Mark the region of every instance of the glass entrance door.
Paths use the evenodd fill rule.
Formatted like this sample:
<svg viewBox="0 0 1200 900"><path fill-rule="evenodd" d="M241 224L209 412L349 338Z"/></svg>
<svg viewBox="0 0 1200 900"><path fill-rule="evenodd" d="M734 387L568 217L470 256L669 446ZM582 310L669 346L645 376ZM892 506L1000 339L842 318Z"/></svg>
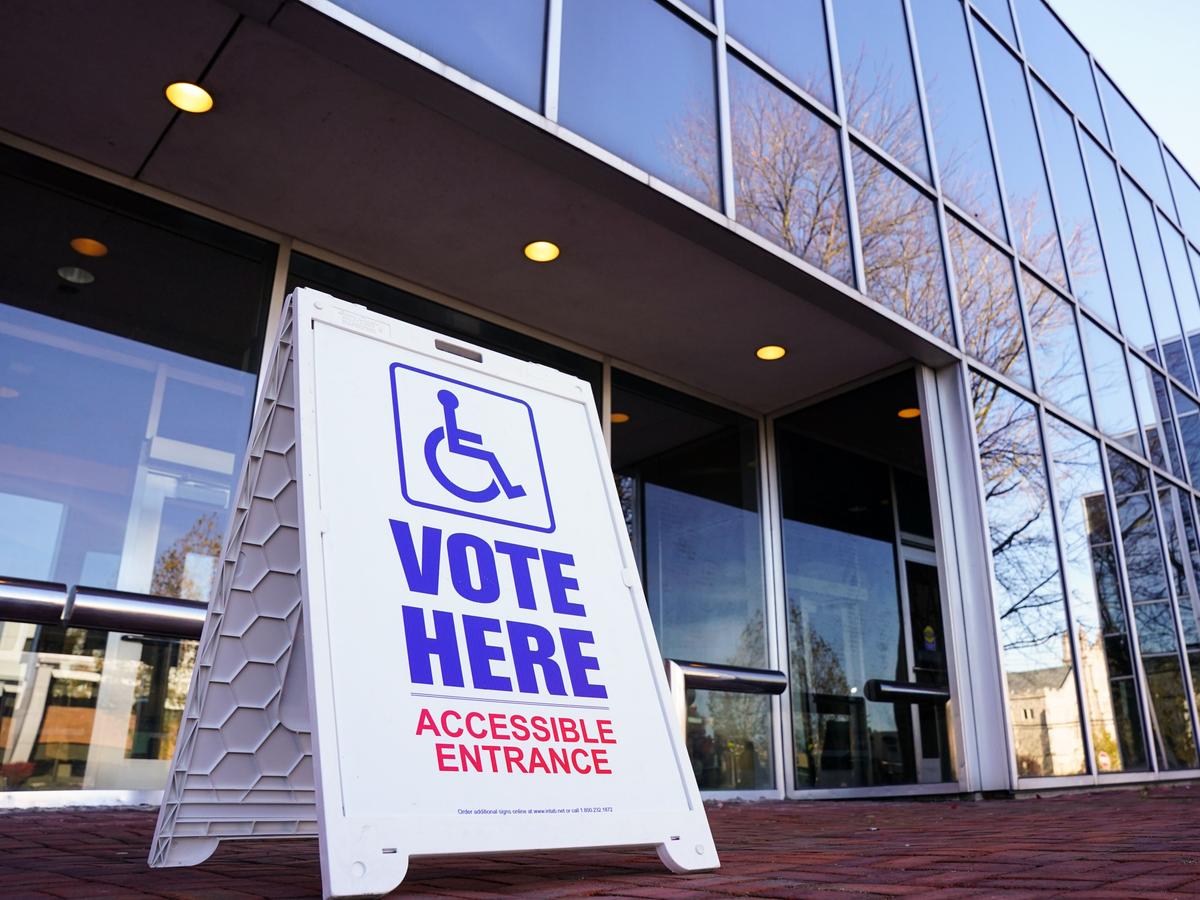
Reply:
<svg viewBox="0 0 1200 900"><path fill-rule="evenodd" d="M905 546L901 551L903 567L903 587L911 651L909 681L918 686L949 692L949 678L946 643L935 554L930 551ZM924 785L951 781L953 777L952 754L945 703L932 699L911 705L917 780Z"/></svg>

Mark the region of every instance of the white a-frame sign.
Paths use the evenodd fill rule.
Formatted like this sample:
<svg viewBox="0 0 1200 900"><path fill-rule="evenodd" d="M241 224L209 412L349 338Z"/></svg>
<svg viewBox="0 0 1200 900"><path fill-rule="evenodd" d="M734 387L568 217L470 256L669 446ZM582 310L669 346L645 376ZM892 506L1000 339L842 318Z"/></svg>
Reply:
<svg viewBox="0 0 1200 900"><path fill-rule="evenodd" d="M608 463L591 389L575 377L440 337L317 292L301 288L289 298L254 424L217 592L208 615L150 857L151 866L191 865L206 859L223 839L318 836L324 891L330 897L384 894L402 882L411 855L652 844L673 871L714 869L719 861L674 713Z"/></svg>

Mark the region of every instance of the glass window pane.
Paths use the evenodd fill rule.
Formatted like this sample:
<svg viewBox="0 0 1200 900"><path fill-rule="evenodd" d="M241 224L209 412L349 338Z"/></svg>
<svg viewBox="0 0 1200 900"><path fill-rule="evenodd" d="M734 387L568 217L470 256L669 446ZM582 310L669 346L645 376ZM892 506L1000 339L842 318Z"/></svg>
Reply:
<svg viewBox="0 0 1200 900"><path fill-rule="evenodd" d="M899 0L882 0L873 4L868 16L856 0L833 0L841 71L849 122L927 181L930 175L904 13Z"/></svg>
<svg viewBox="0 0 1200 900"><path fill-rule="evenodd" d="M1117 157L1149 192L1159 204L1170 212L1175 212L1157 137L1104 73L1099 71L1099 82L1108 119L1112 127L1111 131L1114 151Z"/></svg>
<svg viewBox="0 0 1200 900"><path fill-rule="evenodd" d="M1120 344L1087 318L1082 316L1083 339L1087 354L1094 409L1099 429L1136 452L1142 452L1138 426L1124 352Z"/></svg>
<svg viewBox="0 0 1200 900"><path fill-rule="evenodd" d="M436 4L385 0L338 0L339 6L388 33L398 37L468 75L535 110L541 110L546 3L542 0L505 0L504 4L483 0L440 0Z"/></svg>
<svg viewBox="0 0 1200 900"><path fill-rule="evenodd" d="M945 195L999 236L1006 236L1000 209L999 193L962 6L957 0L924 0L912 6L941 185Z"/></svg>
<svg viewBox="0 0 1200 900"><path fill-rule="evenodd" d="M948 234L963 331L963 343L965 351L998 372L1028 387L1031 383L1023 329L1016 292L1012 259L952 216L947 216Z"/></svg>
<svg viewBox="0 0 1200 900"><path fill-rule="evenodd" d="M730 36L738 40L797 85L832 109L834 102L822 0L725 0L726 28Z"/></svg>
<svg viewBox="0 0 1200 900"><path fill-rule="evenodd" d="M1040 83L1034 80L1034 91L1044 139L1047 161L1053 183L1066 256L1075 297L1115 327L1117 321L1112 296L1109 286L1095 218L1084 171L1074 124L1069 114Z"/></svg>
<svg viewBox="0 0 1200 900"><path fill-rule="evenodd" d="M1138 646L1148 685L1153 713L1151 720L1156 746L1166 768L1186 768L1196 765L1197 760L1184 679L1178 652L1178 643L1164 560L1150 490L1148 470L1109 448L1108 455L1113 481L1118 521L1138 633Z"/></svg>
<svg viewBox="0 0 1200 900"><path fill-rule="evenodd" d="M1088 136L1083 135L1083 144L1104 251L1122 331L1131 344L1149 354L1155 352L1154 336L1116 169L1110 157Z"/></svg>
<svg viewBox="0 0 1200 900"><path fill-rule="evenodd" d="M918 326L950 343L954 340L949 305L949 298L934 205L932 201L860 147L852 146L852 156L867 294Z"/></svg>
<svg viewBox="0 0 1200 900"><path fill-rule="evenodd" d="M1025 52L1030 62L1091 130L1104 139L1106 134L1089 62L1086 53L1042 0L1017 0L1016 6Z"/></svg>
<svg viewBox="0 0 1200 900"><path fill-rule="evenodd" d="M1072 305L1039 279L1027 272L1022 271L1034 365L1039 393L1049 401L1089 424L1094 424L1079 337Z"/></svg>
<svg viewBox="0 0 1200 900"><path fill-rule="evenodd" d="M1193 239L1200 240L1200 188L1169 151L1164 155L1170 183L1179 213L1179 219L1185 230Z"/></svg>
<svg viewBox="0 0 1200 900"><path fill-rule="evenodd" d="M1067 619L1043 455L1035 407L998 385L972 372L971 387L993 562L993 591L1007 683L1018 773L1025 777L1079 774L1087 770Z"/></svg>
<svg viewBox="0 0 1200 900"><path fill-rule="evenodd" d="M1141 424L1147 454L1152 463L1176 474L1181 474L1177 443L1171 425L1171 416L1166 393L1166 380L1140 359L1131 356L1129 363L1135 401Z"/></svg>
<svg viewBox="0 0 1200 900"><path fill-rule="evenodd" d="M610 0L601 4L584 0L565 0L563 12L559 122L681 190L716 208L720 205L713 39L659 4L642 0Z"/></svg>
<svg viewBox="0 0 1200 900"><path fill-rule="evenodd" d="M12 622L0 622L0 672L4 677L0 703L0 791L92 789L125 790L160 790L167 781L186 694L196 657L197 642Z"/></svg>
<svg viewBox="0 0 1200 900"><path fill-rule="evenodd" d="M1197 548L1196 535L1190 503L1186 494L1178 488L1158 481L1159 508L1165 533L1168 565L1178 604L1186 655L1188 659L1193 695L1200 699L1200 629L1197 622L1197 588L1194 552Z"/></svg>
<svg viewBox="0 0 1200 900"><path fill-rule="evenodd" d="M978 10L983 13L989 23L1001 33L1015 46L1017 42L1007 0L975 0L973 6Z"/></svg>
<svg viewBox="0 0 1200 900"><path fill-rule="evenodd" d="M1188 249L1182 235L1160 212L1157 219L1174 295L1186 339L1194 363L1200 339L1200 301L1188 262Z"/></svg>
<svg viewBox="0 0 1200 900"><path fill-rule="evenodd" d="M1200 329L1194 328L1189 319L1190 313L1184 312L1184 319L1193 361L1200 359ZM1188 243L1187 252L1194 284L1200 284L1200 254ZM1197 364L1197 375L1200 379L1200 364Z"/></svg>
<svg viewBox="0 0 1200 900"><path fill-rule="evenodd" d="M703 16L711 21L713 17L712 12L712 0L681 0L687 5Z"/></svg>
<svg viewBox="0 0 1200 900"><path fill-rule="evenodd" d="M1113 530L1110 523L1099 444L1093 438L1048 415L1046 440L1054 471L1054 482L1059 506L1066 582L1077 632L1079 661L1098 772L1116 772L1148 768L1126 612L1117 569Z"/></svg>
<svg viewBox="0 0 1200 900"><path fill-rule="evenodd" d="M686 742L698 787L702 790L761 790L775 787L772 746L771 707L770 697L689 689L687 693L687 713Z"/></svg>
<svg viewBox="0 0 1200 900"><path fill-rule="evenodd" d="M729 56L729 74L732 142L737 220L764 237L845 282L853 284L854 277L848 238L847 216L838 132L801 104L734 57Z"/></svg>
<svg viewBox="0 0 1200 900"><path fill-rule="evenodd" d="M766 662L764 608L765 598L758 491L757 428L752 420L619 371L613 371L612 411L629 417L612 425L612 465L640 564L652 620L663 657L764 668Z"/></svg>
<svg viewBox="0 0 1200 900"><path fill-rule="evenodd" d="M1179 389L1172 386L1172 396L1174 400L1183 452L1193 485L1200 484L1200 407Z"/></svg>
<svg viewBox="0 0 1200 900"><path fill-rule="evenodd" d="M1008 204L1014 243L1022 255L1061 286L1066 287L1062 255L1023 70L1019 62L986 29L978 28L976 32L984 79Z"/></svg>
<svg viewBox="0 0 1200 900"><path fill-rule="evenodd" d="M1149 199L1128 180L1123 179L1134 239L1154 324L1165 365L1170 374L1190 388L1194 387L1190 363L1158 233L1155 214ZM1158 354L1148 354L1158 362Z"/></svg>

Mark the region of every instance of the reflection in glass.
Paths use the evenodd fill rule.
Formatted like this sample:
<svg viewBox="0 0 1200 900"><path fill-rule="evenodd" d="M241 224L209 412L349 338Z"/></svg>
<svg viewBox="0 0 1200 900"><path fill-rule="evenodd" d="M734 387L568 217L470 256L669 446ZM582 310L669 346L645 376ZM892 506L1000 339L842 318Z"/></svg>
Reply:
<svg viewBox="0 0 1200 900"><path fill-rule="evenodd" d="M1194 387L1190 362L1175 304L1161 244L1156 226L1156 218L1150 200L1127 179L1123 178L1126 198L1134 239L1155 328L1165 365L1170 374L1190 388Z"/></svg>
<svg viewBox="0 0 1200 900"><path fill-rule="evenodd" d="M855 0L833 0L841 71L849 122L928 182L930 174L921 121L915 78L903 9L899 0L880 0L872 5L869 16Z"/></svg>
<svg viewBox="0 0 1200 900"><path fill-rule="evenodd" d="M673 186L718 209L721 201L717 155L715 63L713 40L691 24L656 3L639 0L610 0L601 4L583 0L566 0L563 10L559 121L566 127L590 139Z"/></svg>
<svg viewBox="0 0 1200 900"><path fill-rule="evenodd" d="M919 420L897 419L895 409L917 404L913 373L904 372L783 417L776 424L783 520L783 538L796 788L839 788L948 779L944 710L932 708L924 719L910 706L868 699L867 681L879 679L947 685L936 570L908 572L910 619L922 636L918 652L910 654L899 578L897 522L916 533L930 529L929 490L924 477L924 448ZM893 499L914 509L896 512Z"/></svg>
<svg viewBox="0 0 1200 900"><path fill-rule="evenodd" d="M1159 510L1162 517L1166 541L1168 565L1177 600L1184 645L1190 674L1193 696L1200 702L1200 627L1197 620L1198 605L1196 555L1200 548L1197 544L1197 535L1190 502L1186 494L1177 487L1158 481Z"/></svg>
<svg viewBox="0 0 1200 900"><path fill-rule="evenodd" d="M1031 386L1028 360L1014 278L1012 259L952 216L947 216L947 224L955 284L961 315L965 351L998 372L1026 386Z"/></svg>
<svg viewBox="0 0 1200 900"><path fill-rule="evenodd" d="M1172 386L1172 396L1174 400L1181 441L1192 485L1200 484L1200 407L1179 389Z"/></svg>
<svg viewBox="0 0 1200 900"><path fill-rule="evenodd" d="M1013 241L1021 254L1060 285L1066 287L1062 255L1023 70L1019 62L985 29L977 28L977 41L1010 216Z"/></svg>
<svg viewBox="0 0 1200 900"><path fill-rule="evenodd" d="M1007 682L1018 774L1025 777L1079 774L1086 770L1081 721L1073 673L1074 666L1044 462L1035 407L993 382L972 372L971 389L993 564L993 590Z"/></svg>
<svg viewBox="0 0 1200 900"><path fill-rule="evenodd" d="M1121 161L1163 208L1173 213L1174 208L1157 137L1110 80L1102 71L1098 71L1098 80L1108 119L1112 126L1111 134L1114 151Z"/></svg>
<svg viewBox="0 0 1200 900"><path fill-rule="evenodd" d="M341 7L388 33L400 38L466 74L535 110L542 109L542 77L546 3L542 0L507 0L502 4L481 0L439 0L437 4L394 2L387 0L338 0Z"/></svg>
<svg viewBox="0 0 1200 900"><path fill-rule="evenodd" d="M1188 262L1188 248L1182 235L1162 214L1158 212L1157 219L1171 282L1181 322L1193 363L1200 348L1200 301Z"/></svg>
<svg viewBox="0 0 1200 900"><path fill-rule="evenodd" d="M166 781L196 653L196 642L0 621L0 791L91 789L128 790L158 790Z"/></svg>
<svg viewBox="0 0 1200 900"><path fill-rule="evenodd" d="M1101 431L1138 453L1143 453L1124 351L1120 344L1086 317L1081 317L1083 338L1088 360L1089 374L1097 425Z"/></svg>
<svg viewBox="0 0 1200 900"><path fill-rule="evenodd" d="M771 701L765 696L688 689L687 694L687 722L685 739L698 787L702 790L748 790L769 789L775 787L771 733Z"/></svg>
<svg viewBox="0 0 1200 900"><path fill-rule="evenodd" d="M1068 113L1038 81L1034 80L1034 93L1039 114L1048 165L1053 183L1060 225L1073 291L1082 303L1115 327L1117 323L1111 291L1108 282L1096 224L1073 121Z"/></svg>
<svg viewBox="0 0 1200 900"><path fill-rule="evenodd" d="M868 153L855 145L851 148L867 294L916 325L950 343L954 341L949 306L950 302L943 263L935 211L932 201Z"/></svg>
<svg viewBox="0 0 1200 900"><path fill-rule="evenodd" d="M1180 221L1187 233L1195 239L1200 240L1200 188L1168 150L1164 156L1171 186L1178 210Z"/></svg>
<svg viewBox="0 0 1200 900"><path fill-rule="evenodd" d="M834 102L822 0L725 0L725 21L728 34L739 41L798 86L830 108L834 108Z"/></svg>
<svg viewBox="0 0 1200 900"><path fill-rule="evenodd" d="M1047 416L1046 444L1052 463L1062 531L1064 571L1075 626L1080 675L1088 713L1096 770L1102 773L1148 768L1128 626L1106 496L1100 448L1095 440L1054 417ZM1015 722L1021 718L1013 711Z"/></svg>
<svg viewBox="0 0 1200 900"><path fill-rule="evenodd" d="M1147 456L1154 465L1176 474L1182 474L1177 443L1171 425L1171 415L1166 392L1166 381L1149 367L1145 362L1134 356L1128 360L1135 402L1141 425Z"/></svg>
<svg viewBox="0 0 1200 900"><path fill-rule="evenodd" d="M1083 142L1105 257L1123 334L1136 347L1149 355L1156 355L1155 340L1116 169L1112 160L1089 136L1083 135Z"/></svg>
<svg viewBox="0 0 1200 900"><path fill-rule="evenodd" d="M1187 768L1197 765L1196 751L1167 577L1146 469L1109 448L1108 456L1113 482L1117 515L1138 635L1138 645L1150 695L1151 723L1155 747L1164 768Z"/></svg>
<svg viewBox="0 0 1200 900"><path fill-rule="evenodd" d="M730 106L737 220L762 236L848 284L854 280L847 229L847 216L839 143L836 130L732 55L729 59Z"/></svg>
<svg viewBox="0 0 1200 900"><path fill-rule="evenodd" d="M1006 235L1000 210L999 190L988 140L978 84L970 49L962 7L958 0L925 0L911 6L918 41L925 89L942 190L952 200L986 227L1002 237Z"/></svg>
<svg viewBox="0 0 1200 900"><path fill-rule="evenodd" d="M1022 269L1022 280L1025 297L1035 375L1039 393L1045 398L1088 424L1094 424L1078 331L1073 306L1037 277Z"/></svg>
<svg viewBox="0 0 1200 900"><path fill-rule="evenodd" d="M973 6L985 16L988 22L1007 38L1013 46L1017 44L1007 0L975 0Z"/></svg>
<svg viewBox="0 0 1200 900"><path fill-rule="evenodd" d="M644 581L650 611L663 657L763 668L766 661L764 635L764 584L760 512L758 506L757 431L752 420L619 371L613 371L612 409L630 418L612 425L612 462Z"/></svg>
<svg viewBox="0 0 1200 900"><path fill-rule="evenodd" d="M1017 0L1016 7L1025 52L1031 63L1092 131L1104 140L1106 133L1090 65L1086 52L1075 40L1042 0Z"/></svg>

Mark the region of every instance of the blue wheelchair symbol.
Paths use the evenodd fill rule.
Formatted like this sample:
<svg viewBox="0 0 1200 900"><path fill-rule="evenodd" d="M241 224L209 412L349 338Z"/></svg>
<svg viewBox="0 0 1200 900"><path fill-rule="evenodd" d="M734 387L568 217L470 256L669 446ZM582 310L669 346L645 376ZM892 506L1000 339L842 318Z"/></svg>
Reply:
<svg viewBox="0 0 1200 900"><path fill-rule="evenodd" d="M463 501L474 503L486 503L496 498L502 492L510 499L518 499L527 493L522 486L512 484L494 453L482 447L483 439L480 434L461 429L458 425L456 411L460 401L450 390L444 389L437 393L438 402L443 406L445 423L431 431L424 443L424 455L431 474L446 490ZM449 453L486 462L490 468L493 478L485 488L474 490L463 487L451 480L442 469L437 457L437 450L443 441L447 443Z"/></svg>

